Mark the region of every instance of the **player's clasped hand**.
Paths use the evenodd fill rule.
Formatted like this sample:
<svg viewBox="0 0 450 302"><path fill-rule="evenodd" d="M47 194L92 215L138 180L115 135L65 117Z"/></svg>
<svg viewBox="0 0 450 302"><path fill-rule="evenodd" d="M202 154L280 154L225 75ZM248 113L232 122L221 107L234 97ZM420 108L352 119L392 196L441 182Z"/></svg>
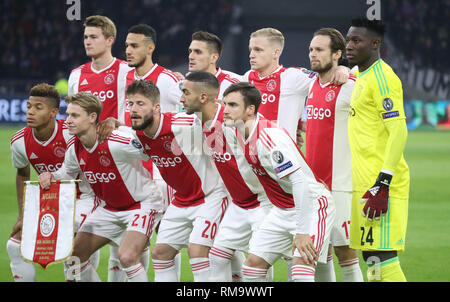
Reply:
<svg viewBox="0 0 450 302"><path fill-rule="evenodd" d="M306 264L313 265L314 263L318 258L317 253L310 236L307 234L296 234L294 240L294 246L299 252L302 258Z"/></svg>
<svg viewBox="0 0 450 302"><path fill-rule="evenodd" d="M362 211L362 216L367 217L370 222L374 219L379 220L381 216L386 214L388 209L389 191L389 187L392 177L392 175L380 172L375 184L363 195L361 200L361 204L366 203Z"/></svg>
<svg viewBox="0 0 450 302"><path fill-rule="evenodd" d="M42 189L46 190L50 189L51 182L53 178L52 174L49 172L44 172L38 176L38 180L40 185Z"/></svg>

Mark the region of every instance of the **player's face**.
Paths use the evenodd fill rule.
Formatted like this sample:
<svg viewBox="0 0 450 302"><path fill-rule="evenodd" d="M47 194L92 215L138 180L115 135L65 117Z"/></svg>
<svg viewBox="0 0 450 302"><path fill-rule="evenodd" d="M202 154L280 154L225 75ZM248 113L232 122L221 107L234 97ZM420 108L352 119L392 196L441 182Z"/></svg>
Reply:
<svg viewBox="0 0 450 302"><path fill-rule="evenodd" d="M27 122L27 126L34 128L38 128L47 125L51 122L53 122L59 110L53 106L51 102L44 97L30 96L27 105L26 116Z"/></svg>
<svg viewBox="0 0 450 302"><path fill-rule="evenodd" d="M197 90L194 83L190 81L184 80L181 88L182 92L182 95L180 100L183 105L183 107L186 111L187 114L192 114L196 112L200 112L201 110L200 94Z"/></svg>
<svg viewBox="0 0 450 302"><path fill-rule="evenodd" d="M67 107L66 114L66 123L68 127L70 134L80 136L87 132L91 127L95 127L97 114L93 113L89 114L79 105L70 103Z"/></svg>
<svg viewBox="0 0 450 302"><path fill-rule="evenodd" d="M371 50L371 43L372 41L371 36L364 27L355 27L351 26L347 34L346 41L346 48L347 58L351 66L358 65L368 61L372 55Z"/></svg>
<svg viewBox="0 0 450 302"><path fill-rule="evenodd" d="M216 60L213 55L209 50L207 46L207 42L203 41L193 40L190 45L188 49L189 55L189 72L198 71L207 71L211 65L215 66Z"/></svg>
<svg viewBox="0 0 450 302"><path fill-rule="evenodd" d="M149 42L145 40L145 36L143 34L129 33L127 36L125 44L126 48L126 58L127 62L130 67L139 67L143 65L147 59L147 55L151 55L151 51L149 47Z"/></svg>
<svg viewBox="0 0 450 302"><path fill-rule="evenodd" d="M159 104L153 105L153 102L143 95L139 93L135 93L137 94L128 95L128 103L130 110L131 125L134 130L143 130L150 126L152 126L154 121L154 116L156 108L159 108Z"/></svg>
<svg viewBox="0 0 450 302"><path fill-rule="evenodd" d="M242 95L239 91L235 91L228 94L224 97L223 102L225 107L224 112L224 124L229 127L235 127L239 123L245 123L247 119L248 110L245 106L244 99Z"/></svg>
<svg viewBox="0 0 450 302"><path fill-rule="evenodd" d="M269 39L265 37L251 37L249 44L249 52L250 52L249 56L251 69L260 72L262 72L270 68L274 64L276 63L278 58L277 51L276 47L270 43Z"/></svg>
<svg viewBox="0 0 450 302"><path fill-rule="evenodd" d="M309 52L309 57L311 66L311 70L320 73L326 72L332 68L333 64L333 57L331 51L330 44L331 40L329 36L323 35L316 35L310 43Z"/></svg>
<svg viewBox="0 0 450 302"><path fill-rule="evenodd" d="M86 26L84 32L84 45L87 57L95 58L101 56L111 48L113 39L112 37L106 39L102 32L101 28L96 27Z"/></svg>

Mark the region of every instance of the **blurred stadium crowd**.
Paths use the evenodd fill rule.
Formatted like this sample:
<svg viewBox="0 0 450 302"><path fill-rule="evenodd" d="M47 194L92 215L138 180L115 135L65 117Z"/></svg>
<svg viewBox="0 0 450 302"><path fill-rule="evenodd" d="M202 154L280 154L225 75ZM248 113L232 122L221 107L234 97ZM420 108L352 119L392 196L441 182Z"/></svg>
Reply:
<svg viewBox="0 0 450 302"><path fill-rule="evenodd" d="M448 72L450 68L450 60L448 59L449 47L449 31L448 22L450 19L450 0L435 1L419 0L390 0L384 2L383 21L387 24L388 36L397 49L401 50L410 61L414 61L419 66L424 68L429 67L441 72Z"/></svg>
<svg viewBox="0 0 450 302"><path fill-rule="evenodd" d="M192 33L197 30L206 29L221 36L227 31L232 9L232 0L195 1L175 0L137 0L81 1L81 21L67 21L66 12L69 7L64 0L42 0L26 1L2 0L0 12L0 71L0 93L16 93L23 89L26 91L39 79L54 81L63 74L67 77L70 70L88 61L83 46L83 28L82 23L87 16L96 14L105 15L112 19L117 27L117 38L113 50L113 55L124 59L124 42L128 28L139 23L145 23L154 27L157 32L157 46L154 56L154 61L164 66L173 66L185 61L187 54L187 46L190 42ZM29 82L24 88L19 84Z"/></svg>
<svg viewBox="0 0 450 302"><path fill-rule="evenodd" d="M158 34L157 48L154 54L154 61L162 65L170 68L186 61L186 47L189 43L193 32L197 30L208 30L224 38L229 29L231 18L234 0L187 1L183 0L139 0L81 1L81 21L68 21L66 15L68 6L64 0L40 0L28 1L2 0L0 12L0 93L18 93L26 91L38 81L55 81L62 76L68 77L69 71L87 61L83 46L83 21L88 15L101 14L108 16L116 23L118 35L112 54L124 59L124 42L128 28L134 24L145 23L154 27ZM449 72L450 62L447 58L448 50L448 21L450 17L450 0L431 1L421 0L390 0L382 2L383 11L382 18L388 27L388 36L397 49L401 50L409 60L416 62L421 67L430 67L438 71Z"/></svg>

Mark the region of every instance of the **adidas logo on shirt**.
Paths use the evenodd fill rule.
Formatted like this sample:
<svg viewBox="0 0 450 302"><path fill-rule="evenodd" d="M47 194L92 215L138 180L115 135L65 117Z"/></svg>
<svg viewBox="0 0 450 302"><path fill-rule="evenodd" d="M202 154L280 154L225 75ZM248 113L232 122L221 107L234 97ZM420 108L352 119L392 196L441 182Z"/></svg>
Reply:
<svg viewBox="0 0 450 302"><path fill-rule="evenodd" d="M79 164L81 165L85 165L86 164L84 160L82 159L81 159Z"/></svg>
<svg viewBox="0 0 450 302"><path fill-rule="evenodd" d="M81 85L88 85L88 82L86 78L81 82L80 86Z"/></svg>
<svg viewBox="0 0 450 302"><path fill-rule="evenodd" d="M33 152L30 156L30 159L36 159L39 157L34 153Z"/></svg>

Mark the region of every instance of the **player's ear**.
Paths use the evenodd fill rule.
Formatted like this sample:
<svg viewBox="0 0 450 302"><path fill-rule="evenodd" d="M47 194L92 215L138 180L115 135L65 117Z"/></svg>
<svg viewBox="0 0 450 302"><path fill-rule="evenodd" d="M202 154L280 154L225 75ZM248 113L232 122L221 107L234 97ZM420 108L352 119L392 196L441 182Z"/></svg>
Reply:
<svg viewBox="0 0 450 302"><path fill-rule="evenodd" d="M372 47L374 50L378 49L381 45L381 39L378 37L374 37L372 40Z"/></svg>
<svg viewBox="0 0 450 302"><path fill-rule="evenodd" d="M246 111L247 115L252 116L256 115L256 109L255 105L249 105L248 107L247 105Z"/></svg>
<svg viewBox="0 0 450 302"><path fill-rule="evenodd" d="M217 53L213 53L211 57L211 61L213 61L210 63L216 64L219 59L219 54Z"/></svg>
<svg viewBox="0 0 450 302"><path fill-rule="evenodd" d="M337 50L334 54L333 52L333 59L337 61L339 61L339 60L342 56L342 52L341 50Z"/></svg>
<svg viewBox="0 0 450 302"><path fill-rule="evenodd" d="M148 54L151 55L152 55L153 51L154 53L155 48L155 44L152 42L151 42L147 44Z"/></svg>
<svg viewBox="0 0 450 302"><path fill-rule="evenodd" d="M91 123L95 124L98 123L98 116L96 112L91 112L89 115L89 119Z"/></svg>
<svg viewBox="0 0 450 302"><path fill-rule="evenodd" d="M112 47L113 43L114 45L115 38L112 36L111 36L106 39L106 40L109 47Z"/></svg>
<svg viewBox="0 0 450 302"><path fill-rule="evenodd" d="M51 116L54 117L52 116L56 117L59 112L59 108L55 107L53 107L50 111Z"/></svg>
<svg viewBox="0 0 450 302"><path fill-rule="evenodd" d="M274 51L274 59L279 59L279 58L281 55L281 49L279 48L275 48Z"/></svg>
<svg viewBox="0 0 450 302"><path fill-rule="evenodd" d="M205 91L204 91L200 93L200 101L202 104L207 102L209 98L208 93Z"/></svg>
<svg viewBox="0 0 450 302"><path fill-rule="evenodd" d="M157 103L156 105L155 103L153 110L155 113L160 114L161 110L161 107L159 103Z"/></svg>

